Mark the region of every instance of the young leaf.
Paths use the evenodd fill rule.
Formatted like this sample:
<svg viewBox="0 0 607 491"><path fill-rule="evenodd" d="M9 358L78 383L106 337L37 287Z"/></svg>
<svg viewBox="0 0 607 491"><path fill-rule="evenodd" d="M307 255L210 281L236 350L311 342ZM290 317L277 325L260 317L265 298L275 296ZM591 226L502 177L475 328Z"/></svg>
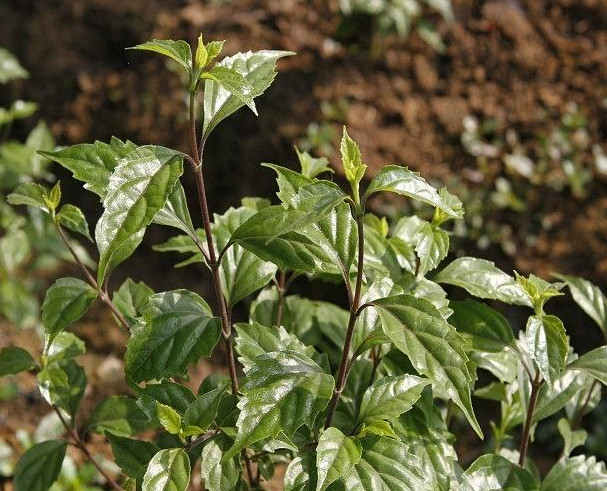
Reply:
<svg viewBox="0 0 607 491"><path fill-rule="evenodd" d="M359 185L366 172L367 167L362 161L361 153L359 148L355 141L349 136L344 125L340 148L341 158L345 176L351 186L354 200L357 204L360 198L359 193Z"/></svg>
<svg viewBox="0 0 607 491"><path fill-rule="evenodd" d="M575 276L555 275L558 278L566 282L573 297L576 302L597 324L607 338L607 298L597 286L586 280Z"/></svg>
<svg viewBox="0 0 607 491"><path fill-rule="evenodd" d="M607 472L604 462L597 462L594 456L586 458L583 454L575 457L561 459L555 464L545 477L541 484L540 491L602 491L607 489Z"/></svg>
<svg viewBox="0 0 607 491"><path fill-rule="evenodd" d="M247 373L247 382L240 388L244 394L238 405L241 411L237 422L238 432L235 443L224 456L224 461L233 457L243 448L267 437L275 437L282 432L290 439L296 430L304 424L311 428L318 413L324 409L330 400L334 386L334 379L312 360L304 355L292 351L286 350L279 352L272 352L259 356L255 361L255 366Z"/></svg>
<svg viewBox="0 0 607 491"><path fill-rule="evenodd" d="M391 192L417 200L431 205L442 210L449 216L453 218L459 218L459 214L448 206L438 193L435 188L430 185L416 172L410 171L407 167L403 167L395 165L390 165L382 168L371 182L364 194L364 201L373 194L382 191L386 191Z"/></svg>
<svg viewBox="0 0 607 491"><path fill-rule="evenodd" d="M265 163L261 165L271 169L277 173L276 181L280 190L276 194L277 196L283 204L287 204L297 193L301 187L314 183L314 179L311 178L290 169L274 164Z"/></svg>
<svg viewBox="0 0 607 491"><path fill-rule="evenodd" d="M276 61L280 58L294 53L284 51L264 51L240 53L224 59L216 65L234 70L244 77L251 87L250 95L252 99L262 94L271 84L276 74L275 69ZM206 80L204 90L204 118L202 140L206 140L211 131L222 121L245 104L241 99L231 93L214 80Z"/></svg>
<svg viewBox="0 0 607 491"><path fill-rule="evenodd" d="M373 301L373 305L377 306L385 334L394 342L396 346L408 356L416 370L429 378L437 389L455 402L462 410L475 431L482 437L482 432L472 409L470 388L473 379L468 366L469 362L464 349L465 342L452 326L442 319L440 314L429 302L406 295L400 295Z"/></svg>
<svg viewBox="0 0 607 491"><path fill-rule="evenodd" d="M295 150L301 167L301 175L311 179L325 172L334 173L334 170L329 166L329 162L326 157L314 158L307 152L301 151L295 146Z"/></svg>
<svg viewBox="0 0 607 491"><path fill-rule="evenodd" d="M57 222L70 230L84 236L92 242L94 242L89 232L89 227L86 218L81 210L76 206L69 204L64 204L56 215Z"/></svg>
<svg viewBox="0 0 607 491"><path fill-rule="evenodd" d="M88 431L100 434L107 434L111 433L123 437L127 437L141 432L151 427L151 421L139 407L134 399L123 396L115 395L109 397L100 403L93 411L89 417L86 427Z"/></svg>
<svg viewBox="0 0 607 491"><path fill-rule="evenodd" d="M316 462L317 466L318 478L316 491L323 491L333 482L349 473L356 464L360 461L362 453L362 447L358 439L344 435L339 429L331 427L325 430L318 441Z"/></svg>
<svg viewBox="0 0 607 491"><path fill-rule="evenodd" d="M132 152L120 162L109 179L107 194L104 199L104 212L96 225L95 236L100 255L98 271L98 283L102 285L112 268L130 256L139 244L147 227L152 221L157 212L163 208L177 181L182 172L182 153L157 146L144 146Z"/></svg>
<svg viewBox="0 0 607 491"><path fill-rule="evenodd" d="M540 372L546 381L548 385L552 386L565 368L569 345L565 329L561 321L556 317L551 315L529 316L526 329L526 336L528 345L530 349L530 355L537 365Z"/></svg>
<svg viewBox="0 0 607 491"><path fill-rule="evenodd" d="M122 469L125 474L134 479L139 483L142 483L149 462L160 449L152 443L145 441L132 439L116 435L108 431L105 436L110 442L116 464Z"/></svg>
<svg viewBox="0 0 607 491"><path fill-rule="evenodd" d="M472 295L479 298L499 300L508 304L532 306L530 300L513 278L496 267L492 261L470 257L463 257L455 260L438 273L434 280L439 283L446 283L463 288Z"/></svg>
<svg viewBox="0 0 607 491"><path fill-rule="evenodd" d="M449 235L443 230L430 224L425 224L419 231L416 237L416 242L415 250L419 259L418 275L423 276L430 271L436 268L442 260L446 257L449 250Z"/></svg>
<svg viewBox="0 0 607 491"><path fill-rule="evenodd" d="M186 491L188 487L190 479L190 461L185 449L179 449L178 448L161 450L153 456L149 463L143 479L142 487L142 491Z"/></svg>
<svg viewBox="0 0 607 491"><path fill-rule="evenodd" d="M14 346L8 346L0 349L0 377L16 374L24 371L28 371L36 367L36 363L29 353L25 349Z"/></svg>
<svg viewBox="0 0 607 491"><path fill-rule="evenodd" d="M225 90L240 100L241 102L249 107L255 115L258 115L253 98L255 90L253 86L249 83L247 79L237 71L233 69L218 65L209 71L202 74L202 78L212 80L218 84Z"/></svg>
<svg viewBox="0 0 607 491"><path fill-rule="evenodd" d="M47 491L57 479L59 475L67 447L67 442L52 440L48 440L34 445L23 454L15 467L14 480L15 491Z"/></svg>
<svg viewBox="0 0 607 491"><path fill-rule="evenodd" d="M192 54L190 46L188 43L182 40L175 41L171 40L159 40L155 39L127 49L138 50L145 50L155 52L172 59L178 63L181 67L185 69L187 73L190 73L192 68Z"/></svg>
<svg viewBox="0 0 607 491"><path fill-rule="evenodd" d="M181 424L182 422L180 414L174 409L172 407L156 402L156 411L158 419L161 425L168 433L175 434L179 434L181 430Z"/></svg>
<svg viewBox="0 0 607 491"><path fill-rule="evenodd" d="M543 307L547 300L555 296L564 295L559 290L563 288L566 284L562 283L550 283L532 274L530 274L528 278L522 276L515 272L516 280L528 297L535 310L538 315L543 311Z"/></svg>
<svg viewBox="0 0 607 491"><path fill-rule="evenodd" d="M486 454L478 458L466 471L462 476L465 484L473 490L494 491L538 491L540 486L536 483L532 474L524 468L518 466L500 455L494 454Z"/></svg>
<svg viewBox="0 0 607 491"><path fill-rule="evenodd" d="M239 481L242 468L240 456L236 456L224 462L223 457L224 452L228 450L233 443L225 434L220 434L208 441L203 448L201 458L201 475L204 480L205 488L209 491L232 491L236 489Z"/></svg>
<svg viewBox="0 0 607 491"><path fill-rule="evenodd" d="M41 185L33 183L22 183L15 190L6 197L6 201L10 204L15 205L25 205L40 209L48 214L49 209L45 199L48 195L47 189Z"/></svg>
<svg viewBox="0 0 607 491"><path fill-rule="evenodd" d="M381 379L372 385L365 391L360 408L359 422L370 422L374 420L386 420L390 421L410 409L419 398L424 387L429 384L429 381L409 374L397 376L388 376Z"/></svg>
<svg viewBox="0 0 607 491"><path fill-rule="evenodd" d="M210 356L219 339L221 328L219 319L212 316L209 306L198 295L186 290L174 290L153 295L144 310L144 323L133 330L132 336L127 344L127 351L125 357L125 372L128 378L137 383L185 373L188 364L197 362L200 358Z"/></svg>
<svg viewBox="0 0 607 491"><path fill-rule="evenodd" d="M569 369L582 371L586 373L603 384L607 386L607 346L601 346L583 355L569 364L567 367Z"/></svg>

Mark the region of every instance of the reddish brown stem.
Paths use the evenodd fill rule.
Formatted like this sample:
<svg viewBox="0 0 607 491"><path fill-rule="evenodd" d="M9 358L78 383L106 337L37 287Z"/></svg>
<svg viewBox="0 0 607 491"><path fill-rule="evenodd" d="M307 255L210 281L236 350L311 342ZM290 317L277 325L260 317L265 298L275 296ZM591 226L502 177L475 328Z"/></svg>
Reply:
<svg viewBox="0 0 607 491"><path fill-rule="evenodd" d="M540 374L538 370L531 384L532 388L525 422L522 434L519 459L519 466L523 467L525 463L533 417L541 385L540 378L539 380Z"/></svg>
<svg viewBox="0 0 607 491"><path fill-rule="evenodd" d="M280 271L278 280L277 285L278 298L277 303L277 310L274 325L279 327L282 321L284 310L285 297L286 289L286 271Z"/></svg>

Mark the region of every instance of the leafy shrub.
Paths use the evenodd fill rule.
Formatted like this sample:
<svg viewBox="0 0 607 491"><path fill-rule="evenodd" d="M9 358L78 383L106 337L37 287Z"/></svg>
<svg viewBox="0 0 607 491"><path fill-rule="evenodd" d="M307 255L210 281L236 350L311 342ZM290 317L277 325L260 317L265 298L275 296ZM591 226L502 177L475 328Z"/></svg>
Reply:
<svg viewBox="0 0 607 491"><path fill-rule="evenodd" d="M173 59L188 77L191 148L189 154L154 145L141 146L113 138L110 143L82 144L42 154L67 168L102 200L104 211L94 230L99 256L96 273L88 269L68 243L65 229L89 237L85 216L74 210L70 220L61 217L59 194L35 184L20 187L10 198L48 213L82 269L83 279L61 278L47 292L42 309L46 336L44 353L36 360L19 347L8 347L0 352L0 375L34 370L42 395L65 425L66 440L50 439L33 445L18 462L14 478L16 490L46 490L57 477L69 443L81 450L114 489L129 488L186 490L196 468L209 491L257 488L284 465L284 489L481 490L515 489L552 491L570 489L597 490L607 487L607 470L592 457L569 454L586 439L579 422L600 400L601 384L607 383L607 345L580 356L572 352L563 322L545 311L546 302L566 288L607 337L607 299L597 287L577 277L560 277L553 284L535 276L509 275L482 258L462 257L442 267L449 248L449 226L463 217L462 203L445 189L437 191L416 173L399 166L386 166L361 190L366 168L358 147L344 129L340 150L348 191L319 177L330 171L325 162L300 151L300 172L266 163L277 176L279 205L257 198L243 198L241 206L211 216L206 198L204 148L207 138L222 120L244 105L256 111L254 100L273 82L276 60L291 53L276 51L239 53L212 65L224 43L203 43L201 36L194 54L185 41L150 41L134 48L156 52ZM125 377L135 397L110 396L81 423L75 418L88 380L75 358L85 350L82 342L66 329L84 315L95 299L101 300L130 335L125 354ZM213 308L195 292L180 289L156 293L144 284L129 279L110 295L107 284L114 269L135 251L151 223L177 228L181 233L156 249L188 254L182 266L201 262L210 273L216 297ZM527 453L537 424L559 412L563 455L543 479ZM396 193L434 209L431 220L408 216L389 226L386 220L366 213L366 199L379 192ZM478 436L490 435L484 454L463 470L454 449L453 416L461 417ZM348 308L288 293L297 276L342 286L348 301ZM212 355L220 342L224 346L230 376L212 374L194 389L186 383L188 366ZM462 289L478 299L528 308L527 325L514 327L486 301L448 299L445 287ZM92 457L86 441L91 432L106 436L123 475L116 479ZM197 182L202 229L194 228L179 179L186 162ZM483 431L472 402L473 396L499 402L501 418ZM254 296L246 319L236 323L234 307ZM203 102L200 128L195 104L199 94ZM477 373L490 382L476 388Z"/></svg>

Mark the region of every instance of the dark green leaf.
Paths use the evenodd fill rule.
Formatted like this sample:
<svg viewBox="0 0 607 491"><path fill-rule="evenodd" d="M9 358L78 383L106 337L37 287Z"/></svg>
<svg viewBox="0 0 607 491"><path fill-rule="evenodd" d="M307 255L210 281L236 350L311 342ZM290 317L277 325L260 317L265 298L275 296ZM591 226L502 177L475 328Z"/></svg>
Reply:
<svg viewBox="0 0 607 491"><path fill-rule="evenodd" d="M188 43L182 40L175 41L171 40L159 40L155 39L127 49L138 50L145 50L155 52L172 59L175 61L189 73L192 68L192 54L190 46Z"/></svg>
<svg viewBox="0 0 607 491"><path fill-rule="evenodd" d="M142 491L186 491L188 487L190 479L190 461L185 449L179 449L175 448L161 450L153 456L149 463L143 479Z"/></svg>
<svg viewBox="0 0 607 491"><path fill-rule="evenodd" d="M189 363L195 363L202 357L209 357L219 339L221 328L219 319L212 316L209 306L198 295L186 290L174 290L153 295L145 308L143 325L135 327L128 343L125 358L125 370L127 377L135 382L158 379L184 373Z"/></svg>
<svg viewBox="0 0 607 491"><path fill-rule="evenodd" d="M131 278L127 278L119 288L113 295L112 301L115 306L131 324L135 322L137 317L139 317L143 314L143 310L149 299L155 292L143 282L134 282Z"/></svg>
<svg viewBox="0 0 607 491"><path fill-rule="evenodd" d="M231 447L232 441L226 436L221 434L208 441L203 448L201 458L201 474L204 480L205 488L209 491L233 491L236 487L239 481L242 468L240 457L238 455L222 463L223 454Z"/></svg>
<svg viewBox="0 0 607 491"><path fill-rule="evenodd" d="M551 315L529 316L526 331L526 337L530 352L531 357L537 365L541 374L551 387L561 374L565 367L569 345L565 329L561 321L556 317Z"/></svg>
<svg viewBox="0 0 607 491"><path fill-rule="evenodd" d="M163 379L162 383L149 383L145 387L138 390L138 396L145 398L149 398L153 402L150 409L152 414L155 414L155 401L176 409L180 414L184 414L189 406L193 403L196 398L192 391L184 385Z"/></svg>
<svg viewBox="0 0 607 491"><path fill-rule="evenodd" d="M67 447L67 443L61 441L49 440L37 444L32 447L21 456L15 468L14 481L15 491L47 491L59 476L60 471Z"/></svg>
<svg viewBox="0 0 607 491"><path fill-rule="evenodd" d="M0 349L0 377L15 374L33 369L36 365L36 364L29 352L24 349L14 346L8 346Z"/></svg>
<svg viewBox="0 0 607 491"><path fill-rule="evenodd" d="M60 365L54 365L48 366L38 373L37 378L40 391L45 400L51 405L54 405L63 410L73 419L75 415L86 388L87 379L83 368L75 363L72 359Z"/></svg>
<svg viewBox="0 0 607 491"><path fill-rule="evenodd" d="M356 464L360 461L362 453L362 447L358 439L344 435L339 429L331 427L325 430L322 434L318 442L317 451L317 460L318 478L316 491L323 491L333 482L349 473Z"/></svg>
<svg viewBox="0 0 607 491"><path fill-rule="evenodd" d="M514 464L504 457L496 454L488 454L480 457L467 469L463 476L464 483L469 486L472 490L493 491L539 491L539 486L535 481L531 473L525 469Z"/></svg>
<svg viewBox="0 0 607 491"><path fill-rule="evenodd" d="M496 267L492 261L470 257L463 257L455 260L438 273L434 280L440 283L445 283L461 287L474 296L481 298L499 300L509 304L531 306L530 300L513 278Z"/></svg>
<svg viewBox="0 0 607 491"><path fill-rule="evenodd" d="M83 235L92 242L94 242L89 232L89 227L86 218L81 210L76 206L69 204L64 204L56 216L57 222L72 231Z"/></svg>
<svg viewBox="0 0 607 491"><path fill-rule="evenodd" d="M483 436L475 417L471 402L471 387L473 379L468 366L469 362L464 347L466 342L441 316L439 312L428 302L408 295L400 295L377 300L373 302L379 309L379 313L385 333L395 344L402 351L409 357L415 369L420 373L430 378L434 387L447 397L453 400L462 410L477 433Z"/></svg>
<svg viewBox="0 0 607 491"><path fill-rule="evenodd" d="M42 307L42 319L46 332L52 337L57 334L82 317L88 310L90 306L97 296L97 291L84 281L74 278L61 278L54 283L47 291Z"/></svg>
<svg viewBox="0 0 607 491"><path fill-rule="evenodd" d="M602 383L602 384L607 385L607 346L602 346L583 355L571 363L567 367L568 369L581 370Z"/></svg>
<svg viewBox="0 0 607 491"><path fill-rule="evenodd" d="M455 218L459 218L459 214L455 211L443 200L434 187L430 185L416 172L410 171L407 167L403 167L395 165L389 165L382 168L371 182L364 195L364 199L377 192L386 191L409 197L414 199L431 205L442 210L449 216Z"/></svg>
<svg viewBox="0 0 607 491"><path fill-rule="evenodd" d="M152 443L145 441L126 438L112 433L108 431L105 435L111 444L112 450L116 464L122 469L125 474L135 479L138 483L142 482L148 465L150 461L159 450L157 446Z"/></svg>
<svg viewBox="0 0 607 491"><path fill-rule="evenodd" d="M87 430L96 433L103 434L112 433L119 436L127 437L141 432L147 429L151 426L151 421L139 407L134 399L123 396L114 395L109 397L99 404L92 412L87 423Z"/></svg>
<svg viewBox="0 0 607 491"><path fill-rule="evenodd" d="M220 402L225 393L225 388L221 387L210 391L198 396L188 407L184 415L183 421L185 426L195 426L204 432L211 424L215 420Z"/></svg>
<svg viewBox="0 0 607 491"><path fill-rule="evenodd" d="M304 424L311 428L318 413L324 409L330 400L334 386L333 377L324 373L323 369L307 357L296 352L286 350L281 352L274 352L259 356L256 360L255 366L248 371L246 383L240 388L244 394L238 405L241 410L237 425L239 431L234 445L223 458L228 459L234 456L244 447L268 437L275 437L282 432L290 439L296 430Z"/></svg>
<svg viewBox="0 0 607 491"><path fill-rule="evenodd" d="M264 163L262 166L267 167L273 170L277 173L277 177L276 181L278 185L279 189L277 196L283 204L288 203L297 193L301 187L314 183L314 179L292 170L275 164Z"/></svg>
<svg viewBox="0 0 607 491"><path fill-rule="evenodd" d="M560 459L554 466L545 477L540 488L541 491L604 491L607 487L607 472L604 462L597 462L594 456L586 458L583 454L575 457Z"/></svg>

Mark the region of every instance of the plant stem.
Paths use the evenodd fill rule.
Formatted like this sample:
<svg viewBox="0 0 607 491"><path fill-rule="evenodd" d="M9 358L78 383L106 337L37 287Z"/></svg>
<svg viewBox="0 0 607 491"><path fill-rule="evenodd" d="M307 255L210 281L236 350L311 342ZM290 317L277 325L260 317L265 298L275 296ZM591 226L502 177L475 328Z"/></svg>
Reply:
<svg viewBox="0 0 607 491"><path fill-rule="evenodd" d="M77 264L81 270L86 280L94 289L98 291L99 298L112 312L118 320L121 327L128 333L129 331L129 325L128 323L122 314L115 306L111 300L106 290L100 288L97 282L89 270L79 257L74 249L69 242L68 238L60 224L56 223L57 230L62 241L71 254Z"/></svg>
<svg viewBox="0 0 607 491"><path fill-rule="evenodd" d="M348 367L348 362L354 330L357 318L359 314L359 308L361 292L364 261L364 231L363 226L362 213L356 212L356 220L358 232L358 259L356 280L354 296L350 306L350 315L340 364L336 384L329 406L325 423L325 429L330 427L341 394L345 386L349 372Z"/></svg>
<svg viewBox="0 0 607 491"><path fill-rule="evenodd" d="M274 325L279 327L282 321L284 310L285 297L286 289L286 271L280 271L278 280L277 285L278 298L277 303L277 310Z"/></svg>
<svg viewBox="0 0 607 491"><path fill-rule="evenodd" d="M533 416L535 409L541 384L539 370L535 376L535 377L531 383L532 388L525 422L522 435L520 447L519 466L524 467L528 446Z"/></svg>
<svg viewBox="0 0 607 491"><path fill-rule="evenodd" d="M598 383L597 380L594 380L590 387L590 388L586 396L582 405L579 409L574 420L571 425L571 431L575 430L580 424L585 412L593 392L595 388Z"/></svg>
<svg viewBox="0 0 607 491"><path fill-rule="evenodd" d="M196 133L195 106L195 94L191 91L189 101L190 131L190 141L192 162L196 179L200 210L208 248L209 264L212 274L214 288L217 304L219 309L222 326L222 333L227 353L232 393L237 394L239 389L234 352L231 337L231 325L222 289L219 268L220 264L217 259L217 254L212 233L211 223L202 168L202 158L203 143L199 150Z"/></svg>
<svg viewBox="0 0 607 491"><path fill-rule="evenodd" d="M53 405L52 408L58 416L62 424L73 441L72 442L85 456L105 479L112 488L118 491L123 491L123 489L93 457L83 441L78 434L65 419L58 408Z"/></svg>

